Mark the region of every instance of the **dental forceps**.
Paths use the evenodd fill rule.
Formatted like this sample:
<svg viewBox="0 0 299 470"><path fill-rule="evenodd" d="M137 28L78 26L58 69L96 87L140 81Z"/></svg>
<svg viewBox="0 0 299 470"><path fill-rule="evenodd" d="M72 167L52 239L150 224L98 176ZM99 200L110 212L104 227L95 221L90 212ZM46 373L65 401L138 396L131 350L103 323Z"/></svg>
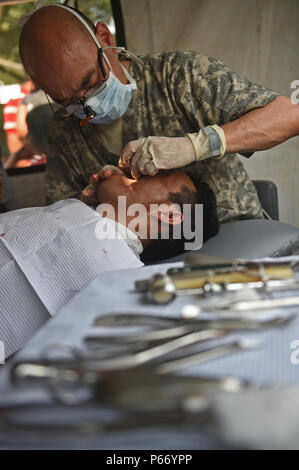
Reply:
<svg viewBox="0 0 299 470"><path fill-rule="evenodd" d="M186 367L198 364L231 353L254 349L261 345L258 341L225 336L233 331L245 329L259 329L283 324L293 319L297 314L290 313L273 316L261 316L253 314L246 317L234 315L230 312L211 319L206 319L201 317L187 316L182 311L182 316L164 316L156 314L122 313L107 314L97 317L94 321L95 331L82 338L86 346L92 346L92 351L77 350L71 346L66 345L64 349L72 355L68 359L52 358L48 355L50 350L59 354L59 348L63 350L62 345L50 345L47 354L39 360L27 360L16 364L13 369L12 376L14 382L47 385L55 390L54 394L59 397L58 390L62 382L71 387L81 385L92 388L100 386L102 378L110 374L129 373L136 371L153 371L158 376L171 373ZM134 325L135 331L126 332L126 327L130 329ZM137 330L135 326L148 328L145 330ZM120 335L120 328L125 330ZM116 329L117 333L112 332Z"/></svg>
<svg viewBox="0 0 299 470"><path fill-rule="evenodd" d="M136 341L155 341L181 335L200 330L221 330L230 331L246 329L260 329L286 323L295 318L297 314L293 312L280 314L273 316L263 316L253 314L249 316L241 316L233 312L227 312L220 317L215 316L211 319L204 318L200 316L202 310L197 308L195 313L188 315L186 307L180 316L151 314L127 313L113 313L100 316L94 320L94 326L103 328L108 327L108 331L121 327L141 326L150 327L150 330L138 332L133 335L118 335L102 336L97 334L93 335L89 335L84 338L86 343L105 341L117 343L124 343ZM218 313L215 308L211 311Z"/></svg>
<svg viewBox="0 0 299 470"><path fill-rule="evenodd" d="M123 351L114 348L113 337L109 337L109 341L104 348L101 342L103 337L92 338L99 341L100 349L92 354L82 355L83 351L77 352L73 349L74 357L67 359L53 359L45 357L45 359L21 362L14 367L13 376L19 382L35 382L60 381L62 378L68 382L75 381L92 382L103 373L114 371L127 371L147 367L153 368L157 374L162 374L180 369L186 365L197 364L229 353L259 346L257 341L247 341L237 338L224 338L230 330L200 328L196 332L190 323L186 322L189 328L180 329L180 335L170 339L168 334L161 343L161 334L162 330L158 330L158 339L152 336L148 343L132 343L132 336L129 337L129 343L122 343L117 335L116 347L123 346ZM107 324L108 316L102 319L102 323ZM161 323L166 319L157 319ZM57 345L53 344L53 352ZM117 315L112 320L117 321ZM70 353L73 347L69 346ZM176 357L171 356L172 352ZM157 344L152 344L153 340Z"/></svg>
<svg viewBox="0 0 299 470"><path fill-rule="evenodd" d="M164 357L167 354L181 350L195 344L199 345L207 341L223 337L232 332L243 330L259 330L286 324L298 315L294 312L286 312L268 315L264 315L252 313L249 315L225 311L218 315L217 311L213 310L213 316L209 318L201 316L201 309L196 306L185 305L182 310L181 316L163 316L156 314L122 313L113 313L100 316L94 320L94 326L99 329L86 335L83 339L86 348L95 354L98 359L109 360L106 364L112 366L114 362L120 366L121 362L116 359L122 354L123 360L122 366L134 366ZM134 334L126 332L126 327L130 329L133 325L137 327L147 327L147 330L135 331ZM118 334L112 334L115 328ZM123 334L118 333L123 327Z"/></svg>
<svg viewBox="0 0 299 470"><path fill-rule="evenodd" d="M236 315L232 312L208 319L193 315L188 317L185 309L180 317L174 316L163 316L155 314L117 313L100 316L95 319L94 326L101 328L100 332L95 332L85 336L84 341L88 349L96 351L98 357L106 358L110 356L129 352L134 355L133 361L137 366L139 361L149 361L163 356L180 348L222 337L233 331L242 330L256 330L285 324L296 317L296 313L293 312L268 316L255 315L245 316ZM126 327L133 327L131 325L147 327L151 329L131 334L126 334ZM124 328L124 334L110 334L114 327L118 331L120 327ZM108 336L105 332L106 327L108 331ZM156 344L150 348L151 343ZM165 342L166 338L171 341ZM99 334L104 331L104 335Z"/></svg>
<svg viewBox="0 0 299 470"><path fill-rule="evenodd" d="M207 342L208 346L202 346L202 352L211 349L210 341L219 339L224 337L228 333L221 330L204 330L185 335L153 346L145 347L136 351L127 350L123 355L115 355L113 348L108 350L109 355L104 349L104 355L98 354L91 354L77 359L59 360L45 360L21 363L15 370L15 376L26 378L27 376L39 378L46 377L51 378L53 373L56 377L56 369L51 369L51 365L58 370L69 368L69 370L77 369L84 378L84 368L90 372L99 373L106 371L112 371L131 370L147 364L154 361L158 365L162 363L164 356L166 357L171 353L180 349L197 344L203 344Z"/></svg>
<svg viewBox="0 0 299 470"><path fill-rule="evenodd" d="M144 365L140 368L136 367L135 355L107 360L101 360L89 358L80 358L64 360L32 360L28 359L15 364L11 372L12 382L16 385L43 385L55 399L66 404L71 405L95 399L107 402L115 395L118 401L126 402L128 393L135 396L135 403L145 394L149 394L147 387L152 387L151 394L156 393L155 386L163 386L161 390L164 394L164 399L174 394L169 392L165 395L165 386L169 387L170 383L167 379L170 373L185 367L193 365L231 353L246 350L255 349L260 346L260 342L235 338L212 345L210 341L198 351L171 360L167 359L156 364L148 364L149 360L162 355L156 354L156 348L151 348L142 352L143 356L136 366ZM175 346L184 346L185 337L167 342L162 354L172 352ZM244 383L241 379L223 382L222 378L218 378L217 382L228 387L227 391L234 391L234 387ZM203 378L203 382L209 385L212 380ZM85 386L85 394L79 394ZM198 335L207 332L197 332ZM142 382L137 381L142 376ZM164 374L168 375L163 379Z"/></svg>
<svg viewBox="0 0 299 470"><path fill-rule="evenodd" d="M188 366L194 365L235 352L254 349L261 345L258 341L226 336L232 331L246 326L255 327L254 322L250 320L238 319L232 316L215 321L187 319L175 317L165 317L153 314L115 313L97 317L94 322L95 331L82 338L86 346L92 346L92 351L77 350L70 345L54 344L49 346L40 360L27 360L17 363L12 369L12 378L14 383L46 386L51 394L57 399L70 404L74 403L77 388L83 387L87 388L88 395L100 394L102 379L112 374L129 373L136 371L153 373L158 376L171 373ZM256 327L268 326L285 321L285 317L272 320L258 321ZM60 354L61 350L70 353L70 357L62 359ZM70 389L70 393L63 391L65 385ZM54 358L49 356L51 349L54 354ZM121 327L124 331L120 335Z"/></svg>

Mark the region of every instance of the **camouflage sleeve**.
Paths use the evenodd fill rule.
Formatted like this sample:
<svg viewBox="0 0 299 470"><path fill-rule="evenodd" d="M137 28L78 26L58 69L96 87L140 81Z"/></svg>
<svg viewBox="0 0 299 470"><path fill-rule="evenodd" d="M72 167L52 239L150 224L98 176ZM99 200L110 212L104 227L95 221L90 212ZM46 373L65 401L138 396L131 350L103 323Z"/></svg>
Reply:
<svg viewBox="0 0 299 470"><path fill-rule="evenodd" d="M52 121L49 132L49 147L47 151L47 163L46 186L46 197L47 205L59 200L71 197L76 197L81 191L84 182L78 171L76 171L75 163L76 157L73 152L75 149L71 149L72 131L73 130L65 128L66 124L60 119L55 116Z"/></svg>
<svg viewBox="0 0 299 470"><path fill-rule="evenodd" d="M264 106L279 96L279 94L267 88L252 82L246 78L232 71L221 62L214 59L195 52L191 52L187 54L187 59L184 68L185 73L184 82L190 86L190 91L193 102L192 105L198 109L198 117L204 120L204 125L213 124L223 125L240 117L251 110Z"/></svg>

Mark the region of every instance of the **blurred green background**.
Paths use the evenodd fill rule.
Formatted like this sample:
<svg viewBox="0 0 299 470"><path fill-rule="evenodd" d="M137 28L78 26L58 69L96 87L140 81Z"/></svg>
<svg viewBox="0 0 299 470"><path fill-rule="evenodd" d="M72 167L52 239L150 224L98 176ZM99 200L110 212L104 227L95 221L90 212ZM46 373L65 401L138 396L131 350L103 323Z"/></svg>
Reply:
<svg viewBox="0 0 299 470"><path fill-rule="evenodd" d="M34 9L36 1L24 4L7 6L2 6L0 0L0 83L6 85L23 82L25 75L23 70L19 71L12 66L15 64L21 64L18 49L18 42L20 33L20 29L18 25L19 21L23 15L30 14ZM78 0L79 9L95 23L100 20L111 25L112 13L110 0ZM6 140L3 128L3 106L0 104L0 136L2 155L7 154ZM62 0L52 1L48 0L45 4L66 3ZM1 58L11 62L11 67L1 62ZM74 6L74 1L69 1L68 6Z"/></svg>

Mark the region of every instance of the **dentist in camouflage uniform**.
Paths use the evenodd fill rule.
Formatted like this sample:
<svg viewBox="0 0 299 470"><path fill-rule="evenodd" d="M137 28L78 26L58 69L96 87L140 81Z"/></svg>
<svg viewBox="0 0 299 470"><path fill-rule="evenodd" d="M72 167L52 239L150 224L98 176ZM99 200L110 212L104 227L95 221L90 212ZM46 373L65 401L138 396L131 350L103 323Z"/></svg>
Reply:
<svg viewBox="0 0 299 470"><path fill-rule="evenodd" d="M299 108L287 98L237 75L220 62L196 52L188 51L162 52L137 57L125 50L118 57L112 35L106 25L100 22L95 26L85 17L69 7L53 4L38 10L31 15L23 27L20 39L20 54L27 73L61 108L55 113L50 130L50 145L48 156L46 192L49 203L65 198L78 197L92 174L97 173L105 164L116 165L131 171L133 177L138 178L141 174L152 175L161 169L183 168L192 175L197 175L213 189L216 196L219 220L223 222L240 219L263 218L262 210L254 187L237 154L249 156L255 151L268 149L299 133Z"/></svg>

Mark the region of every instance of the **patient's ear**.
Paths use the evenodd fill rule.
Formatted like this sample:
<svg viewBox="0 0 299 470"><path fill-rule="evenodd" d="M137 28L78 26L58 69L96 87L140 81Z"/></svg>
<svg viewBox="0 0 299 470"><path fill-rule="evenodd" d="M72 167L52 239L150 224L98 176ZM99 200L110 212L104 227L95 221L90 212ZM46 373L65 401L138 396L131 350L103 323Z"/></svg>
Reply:
<svg viewBox="0 0 299 470"><path fill-rule="evenodd" d="M151 215L156 218L162 222L167 224L170 225L178 225L182 223L183 221L183 215L178 205L173 203L172 204L168 204L164 203L166 204L160 204L157 209L153 213L151 210Z"/></svg>

